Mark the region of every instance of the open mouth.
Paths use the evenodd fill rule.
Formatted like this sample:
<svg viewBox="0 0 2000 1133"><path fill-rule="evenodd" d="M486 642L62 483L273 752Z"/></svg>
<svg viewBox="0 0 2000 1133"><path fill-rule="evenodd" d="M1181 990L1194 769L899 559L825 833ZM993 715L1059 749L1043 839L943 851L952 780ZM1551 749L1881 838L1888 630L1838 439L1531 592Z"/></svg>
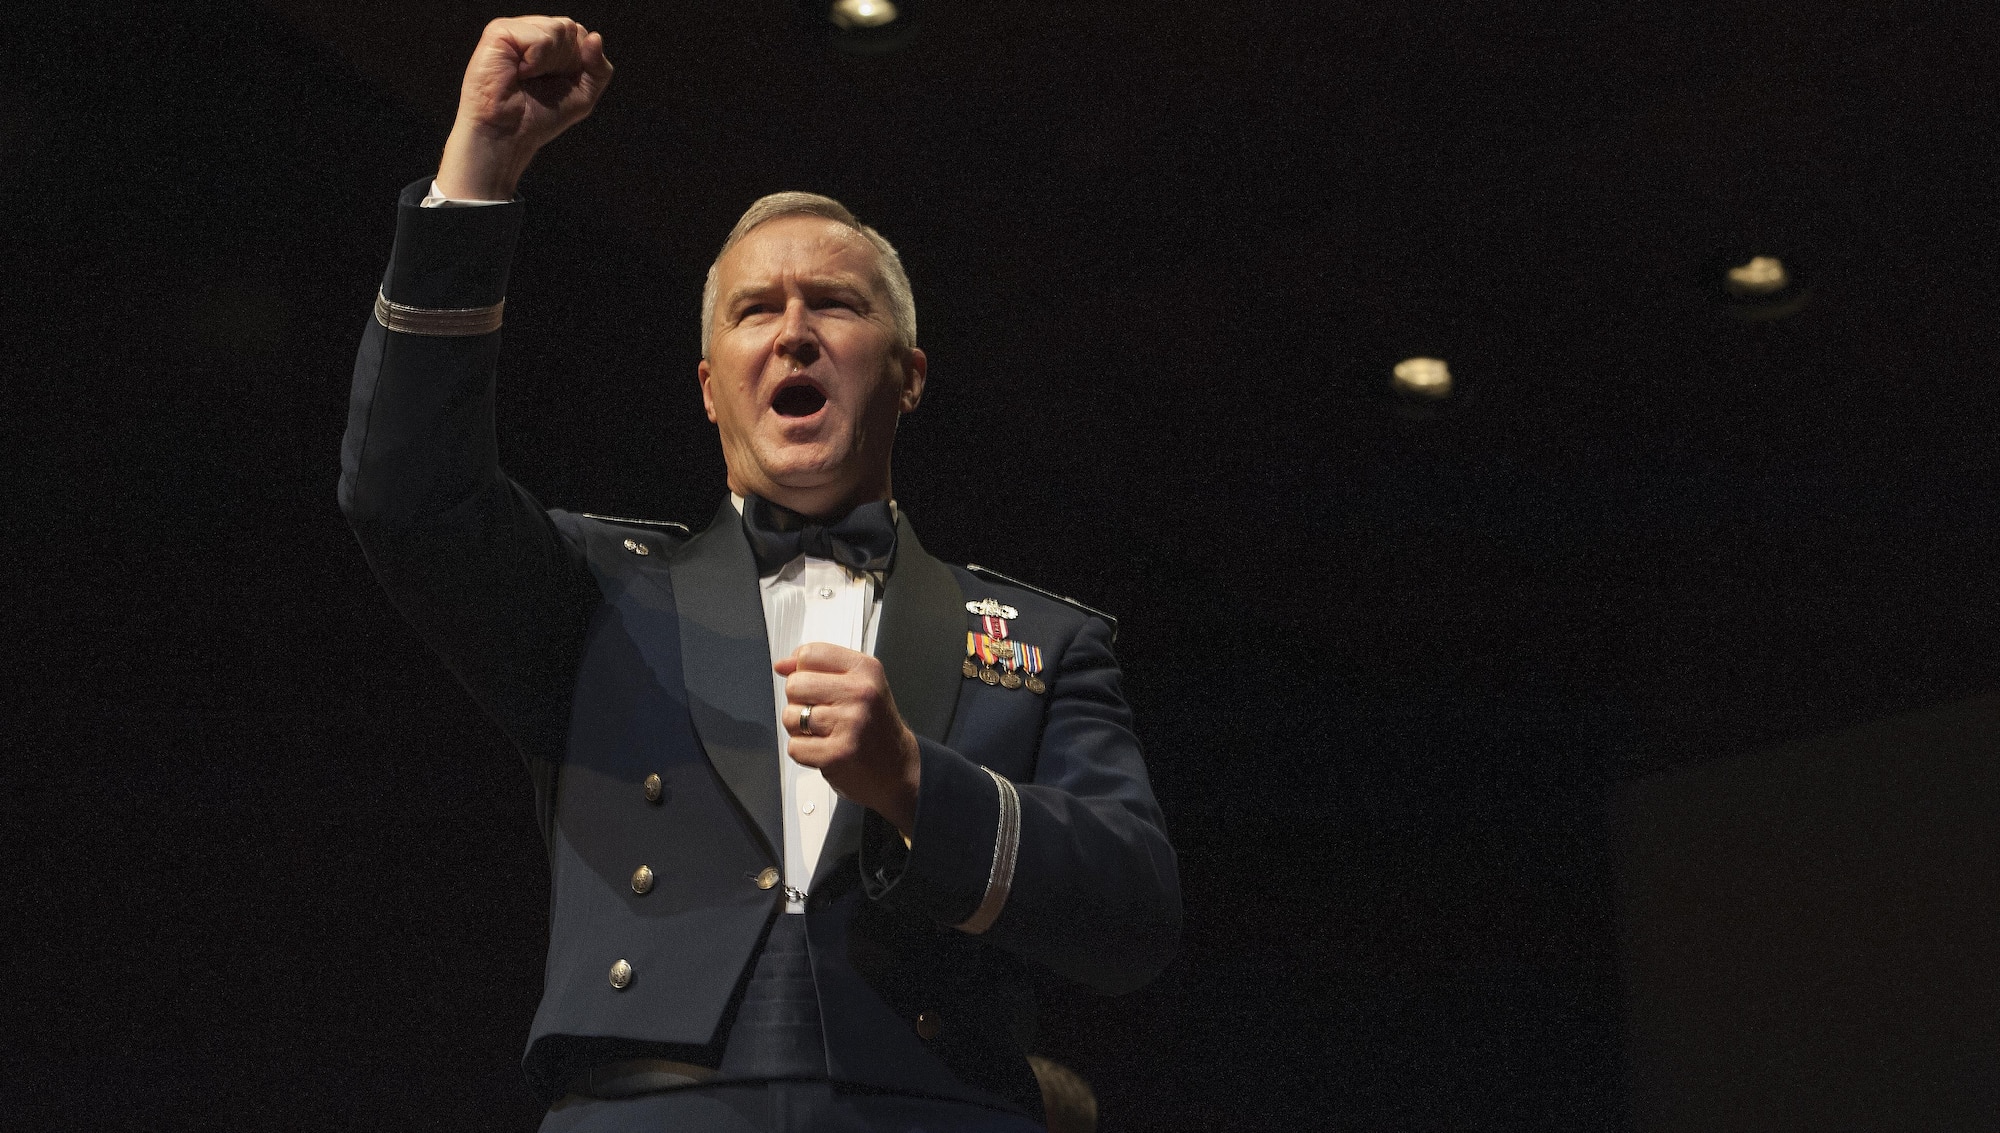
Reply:
<svg viewBox="0 0 2000 1133"><path fill-rule="evenodd" d="M780 389L772 401L772 409L781 416L791 418L808 417L818 412L827 402L827 396L812 384L803 382Z"/></svg>

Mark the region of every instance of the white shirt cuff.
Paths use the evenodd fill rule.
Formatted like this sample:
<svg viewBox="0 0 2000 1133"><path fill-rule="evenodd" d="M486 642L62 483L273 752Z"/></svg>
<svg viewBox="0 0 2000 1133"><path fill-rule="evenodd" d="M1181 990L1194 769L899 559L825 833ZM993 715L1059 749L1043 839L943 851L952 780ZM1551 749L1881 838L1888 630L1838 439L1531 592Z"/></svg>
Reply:
<svg viewBox="0 0 2000 1133"><path fill-rule="evenodd" d="M475 199L455 199L445 196L441 191L436 180L433 179L429 193L421 202L421 207L429 208L440 207L480 206L512 203L508 201Z"/></svg>

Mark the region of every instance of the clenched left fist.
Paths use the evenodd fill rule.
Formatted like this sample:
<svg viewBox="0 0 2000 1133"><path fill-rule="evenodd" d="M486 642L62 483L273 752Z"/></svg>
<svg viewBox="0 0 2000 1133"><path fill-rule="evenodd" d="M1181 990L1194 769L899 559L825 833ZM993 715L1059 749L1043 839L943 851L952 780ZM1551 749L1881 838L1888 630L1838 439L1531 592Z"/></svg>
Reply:
<svg viewBox="0 0 2000 1133"><path fill-rule="evenodd" d="M816 768L839 794L883 815L907 838L912 835L918 795L920 755L916 737L900 718L879 660L867 654L824 643L807 643L773 665L774 671L786 678L786 704L782 719L789 734L789 757L803 765ZM809 728L801 729L801 720L809 720Z"/></svg>

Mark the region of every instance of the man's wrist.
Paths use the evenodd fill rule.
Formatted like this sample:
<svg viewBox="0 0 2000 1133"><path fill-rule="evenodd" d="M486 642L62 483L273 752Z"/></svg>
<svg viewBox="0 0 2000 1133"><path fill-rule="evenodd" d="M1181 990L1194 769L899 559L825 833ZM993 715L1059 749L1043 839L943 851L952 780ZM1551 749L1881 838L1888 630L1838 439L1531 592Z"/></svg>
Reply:
<svg viewBox="0 0 2000 1133"><path fill-rule="evenodd" d="M910 846L914 832L921 791L921 752L914 733L905 725L900 729L903 752L904 782L895 802L895 813L885 815L900 834L906 847Z"/></svg>
<svg viewBox="0 0 2000 1133"><path fill-rule="evenodd" d="M445 145L435 182L437 190L447 199L463 201L512 201L521 176L534 157L534 148L519 153L514 146L481 136L476 128L463 122L456 124Z"/></svg>

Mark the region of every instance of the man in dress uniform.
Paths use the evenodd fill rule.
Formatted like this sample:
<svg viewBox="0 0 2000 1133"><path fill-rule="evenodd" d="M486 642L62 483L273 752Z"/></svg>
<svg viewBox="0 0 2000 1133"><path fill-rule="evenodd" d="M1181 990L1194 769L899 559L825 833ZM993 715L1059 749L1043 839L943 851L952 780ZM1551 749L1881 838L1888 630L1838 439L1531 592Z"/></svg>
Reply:
<svg viewBox="0 0 2000 1133"><path fill-rule="evenodd" d="M600 37L567 19L527 17L489 24L466 71L459 112L437 175L404 191L393 254L357 359L338 498L392 600L525 755L551 863L553 899L545 988L524 1059L530 1082L551 1105L543 1130L1038 1129L1039 1095L1020 1043L1039 972L1117 993L1146 983L1176 950L1180 917L1177 871L1120 690L1109 617L993 573L945 565L927 554L891 496L891 445L899 416L918 407L927 375L907 279L891 246L828 198L784 193L758 201L731 234L708 276L699 379L704 407L721 434L729 490L706 529L545 509L499 469L494 429L494 378L509 263L523 211L514 187L536 150L589 113L612 75Z"/></svg>

